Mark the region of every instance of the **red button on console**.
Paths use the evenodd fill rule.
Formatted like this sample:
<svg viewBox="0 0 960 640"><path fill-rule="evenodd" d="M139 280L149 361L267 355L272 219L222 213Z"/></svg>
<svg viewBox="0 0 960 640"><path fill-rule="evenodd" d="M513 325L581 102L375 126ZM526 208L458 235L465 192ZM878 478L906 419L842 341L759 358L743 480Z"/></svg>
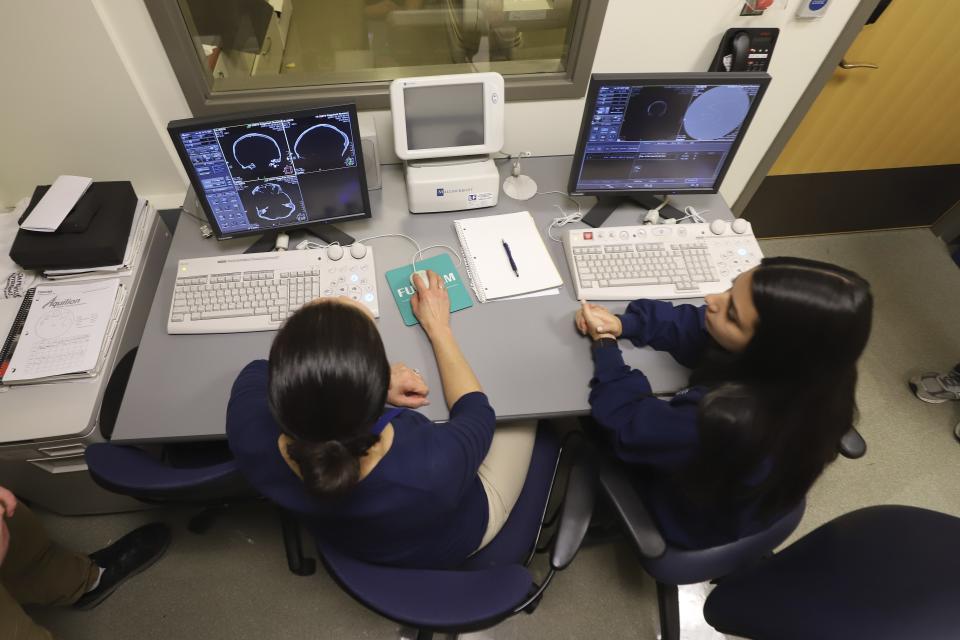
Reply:
<svg viewBox="0 0 960 640"><path fill-rule="evenodd" d="M586 240L592 240L593 238L593 232L585 231L587 232L583 232L583 239Z"/></svg>

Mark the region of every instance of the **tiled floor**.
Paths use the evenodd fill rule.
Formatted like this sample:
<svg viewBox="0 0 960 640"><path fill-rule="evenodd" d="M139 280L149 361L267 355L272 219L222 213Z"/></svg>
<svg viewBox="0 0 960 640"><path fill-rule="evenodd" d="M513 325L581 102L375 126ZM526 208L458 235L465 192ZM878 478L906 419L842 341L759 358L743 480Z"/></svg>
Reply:
<svg viewBox="0 0 960 640"><path fill-rule="evenodd" d="M797 255L837 262L861 273L872 282L876 301L874 331L859 372L860 429L870 446L866 457L855 461L840 459L830 467L809 495L807 512L794 538L841 514L865 505L884 503L914 504L960 516L960 446L953 440L952 427L960 418L960 403L933 406L914 400L904 382L909 375L927 369L947 369L960 358L960 271L951 262L942 243L926 229L766 241L761 243L766 255ZM276 638L394 638L398 633L397 626L371 613L342 593L322 570L310 578L294 577L286 571L280 536L268 509L259 505L229 512L205 537L185 532L186 512L180 510L80 518L44 517L54 536L78 549L94 549L142 522L159 517L176 527L176 540L165 558L143 575L129 582L101 607L89 613L51 610L35 611L35 617L65 640L201 638L238 640ZM511 639L532 638L656 638L657 626L655 584L639 570L632 552L623 542L583 549L569 569L558 576L534 615L521 615L469 638ZM704 624L692 624L703 597L700 586L684 590L684 639L720 638Z"/></svg>

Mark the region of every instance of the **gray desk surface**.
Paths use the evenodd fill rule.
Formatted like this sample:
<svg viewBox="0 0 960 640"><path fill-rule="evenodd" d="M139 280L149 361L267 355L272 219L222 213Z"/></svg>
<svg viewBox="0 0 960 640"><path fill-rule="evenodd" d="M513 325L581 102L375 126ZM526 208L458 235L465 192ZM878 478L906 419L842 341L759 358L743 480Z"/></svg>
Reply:
<svg viewBox="0 0 960 640"><path fill-rule="evenodd" d="M339 225L357 239L384 233L403 233L414 237L424 246L441 242L459 249L453 227L455 219L524 210L531 211L566 282L559 295L487 303L453 314L452 324L463 350L501 419L588 413L588 381L593 373L588 342L574 331L573 318L577 305L561 244L546 239L545 228L558 213L555 203L571 211L572 203L560 194L544 194L522 203L501 194L498 207L473 211L415 215L408 213L401 166L383 166L383 189L371 192L372 219ZM113 436L114 441L157 441L224 437L225 412L231 386L239 370L251 360L266 357L275 332L170 336L165 330L177 262L182 258L239 253L252 242L252 238L218 242L200 238L197 221L181 215L153 303ZM431 389L432 404L421 411L433 420L448 418L430 345L420 327L405 327L387 287L383 272L409 262L413 247L401 237L370 240L374 248L381 316L378 323L391 362L403 362L422 371ZM687 372L668 355L622 344L627 363L648 373L655 391L673 391L685 385ZM567 156L527 159L523 170L537 181L540 191L565 190L571 159ZM733 217L719 195L675 197L675 203L709 210L708 219ZM610 218L609 225L638 224L639 207L623 206ZM626 302L608 304L616 312L624 310ZM594 199L582 198L586 212ZM500 173L507 175L509 163L503 162ZM302 239L295 233L291 245Z"/></svg>

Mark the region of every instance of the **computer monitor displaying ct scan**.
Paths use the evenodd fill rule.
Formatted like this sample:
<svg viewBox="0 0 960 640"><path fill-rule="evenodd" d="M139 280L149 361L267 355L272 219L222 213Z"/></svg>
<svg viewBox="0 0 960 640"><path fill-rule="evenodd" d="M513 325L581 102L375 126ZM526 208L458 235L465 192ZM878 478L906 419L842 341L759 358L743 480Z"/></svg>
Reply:
<svg viewBox="0 0 960 640"><path fill-rule="evenodd" d="M595 75L591 80L568 188L573 195L594 195L601 199L630 198L648 204L636 195L664 195L686 193L716 193L731 163L770 80L766 73L746 73L604 74Z"/></svg>
<svg viewBox="0 0 960 640"><path fill-rule="evenodd" d="M350 104L294 112L186 120L171 122L168 129L203 209L218 238L222 239L239 236L291 230L320 224L371 217L355 106Z"/></svg>

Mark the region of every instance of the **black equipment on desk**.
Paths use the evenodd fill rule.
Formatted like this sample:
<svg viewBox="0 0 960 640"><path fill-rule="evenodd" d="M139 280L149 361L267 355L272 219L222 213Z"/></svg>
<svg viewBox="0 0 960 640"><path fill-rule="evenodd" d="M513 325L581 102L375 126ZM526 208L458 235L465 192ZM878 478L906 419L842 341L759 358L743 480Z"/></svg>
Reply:
<svg viewBox="0 0 960 640"><path fill-rule="evenodd" d="M778 28L731 28L726 31L716 54L709 67L709 71L716 72L765 72L769 67L770 61L779 32Z"/></svg>
<svg viewBox="0 0 960 640"><path fill-rule="evenodd" d="M595 195L599 201L582 221L592 226L600 226L618 205L633 199L647 209L658 207L661 217L677 218L683 214L652 196L671 194L709 194L717 192L770 80L766 73L653 73L649 74L593 74L589 85L581 128L569 178L568 191L571 195Z"/></svg>
<svg viewBox="0 0 960 640"><path fill-rule="evenodd" d="M263 243L257 242L254 250L272 250L277 233L306 228L326 241L349 245L354 240L328 223L371 217L371 213L355 104L345 104L291 112L222 116L169 122L168 130L203 210L219 240L263 233Z"/></svg>
<svg viewBox="0 0 960 640"><path fill-rule="evenodd" d="M137 206L137 197L129 180L109 182L96 182L91 185L54 232L39 232L19 229L12 245L9 255L14 262L27 269L54 269L93 268L122 263ZM29 205L18 222L22 224L51 186L43 185L36 188Z"/></svg>

